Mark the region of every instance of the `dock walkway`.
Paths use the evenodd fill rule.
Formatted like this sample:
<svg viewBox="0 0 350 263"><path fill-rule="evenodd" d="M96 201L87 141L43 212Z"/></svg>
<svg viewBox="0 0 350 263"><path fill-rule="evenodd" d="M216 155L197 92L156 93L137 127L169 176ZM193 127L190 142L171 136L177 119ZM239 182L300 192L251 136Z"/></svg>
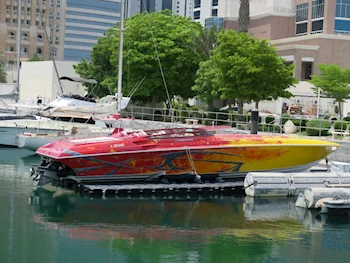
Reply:
<svg viewBox="0 0 350 263"><path fill-rule="evenodd" d="M243 182L226 182L222 183L191 183L169 184L134 184L112 185L84 184L80 185L80 191L84 194L95 196L136 196L140 196L165 195L167 196L172 195L176 196L177 195L181 196L192 195L198 195L202 196L209 195L228 195L237 194L243 190Z"/></svg>

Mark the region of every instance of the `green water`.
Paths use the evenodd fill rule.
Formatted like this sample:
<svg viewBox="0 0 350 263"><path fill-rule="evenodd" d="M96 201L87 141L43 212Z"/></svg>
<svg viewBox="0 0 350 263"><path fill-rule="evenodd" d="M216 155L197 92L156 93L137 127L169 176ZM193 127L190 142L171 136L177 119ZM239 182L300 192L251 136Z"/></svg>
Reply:
<svg viewBox="0 0 350 263"><path fill-rule="evenodd" d="M153 199L93 199L81 197L77 195L65 195L57 197L47 191L36 191L28 173L29 165L37 163L38 158L20 150L14 149L0 149L0 263L27 262L39 263L58 262L160 262L164 263L171 262L316 262L350 262L350 219L338 217L317 216L309 211L295 208L293 200L289 201L284 198L276 199L252 199L241 197L232 197L217 199L175 200Z"/></svg>

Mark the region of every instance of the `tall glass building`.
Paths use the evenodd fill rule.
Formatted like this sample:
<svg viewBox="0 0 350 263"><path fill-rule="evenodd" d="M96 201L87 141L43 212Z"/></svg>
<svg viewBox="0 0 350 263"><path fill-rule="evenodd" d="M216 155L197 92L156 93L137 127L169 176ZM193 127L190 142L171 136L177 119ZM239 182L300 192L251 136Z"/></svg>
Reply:
<svg viewBox="0 0 350 263"><path fill-rule="evenodd" d="M94 44L96 43L98 38L102 36L105 31L114 26L116 22L120 20L120 0L67 0L66 5L64 36L64 60L80 60L83 58L90 60L90 53Z"/></svg>

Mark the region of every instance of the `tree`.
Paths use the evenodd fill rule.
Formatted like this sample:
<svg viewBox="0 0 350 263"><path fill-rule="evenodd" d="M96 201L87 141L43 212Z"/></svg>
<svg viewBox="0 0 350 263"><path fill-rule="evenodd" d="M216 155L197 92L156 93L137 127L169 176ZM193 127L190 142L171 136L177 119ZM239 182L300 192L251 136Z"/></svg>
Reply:
<svg viewBox="0 0 350 263"><path fill-rule="evenodd" d="M4 66L5 68L6 61L5 57L2 51L0 51L0 83L7 83L7 76Z"/></svg>
<svg viewBox="0 0 350 263"><path fill-rule="evenodd" d="M147 77L134 95L137 99L144 101L167 101L167 95L159 65L159 61L163 71L170 97L171 98L175 95L179 95L185 98L193 96L193 92L190 87L194 84L194 75L202 58L194 46L193 35L198 35L201 27L200 24L192 21L188 18L174 15L169 10L157 12L137 14L125 20L123 63L123 94L127 94L142 78ZM119 33L113 28L106 33L104 37L99 39L97 44L93 48L91 55L91 62L83 61L75 68L78 74L85 78L94 78L100 82L100 95L105 95L108 90L115 92L117 85L117 76Z"/></svg>
<svg viewBox="0 0 350 263"><path fill-rule="evenodd" d="M219 95L216 89L215 88L217 85L216 80L217 82L217 74L218 72L214 66L211 60L207 60L201 62L198 70L196 74L196 77L195 84L192 88L194 92L198 95L196 96L201 99L209 105L209 109L211 106L215 97L219 97Z"/></svg>
<svg viewBox="0 0 350 263"><path fill-rule="evenodd" d="M203 95L208 94L220 94L221 98L234 100L235 99L248 102L255 101L257 108L259 101L271 98L288 97L292 95L286 90L291 86L298 82L293 76L294 65L287 66L282 58L279 57L275 48L269 45L267 40L259 40L247 34L238 33L234 31L225 31L218 34L219 42L218 46L214 51L208 63L202 63L198 71L195 89L198 87L203 87L201 91ZM215 90L209 92L204 89L208 83L212 84ZM204 74L205 70L207 75Z"/></svg>
<svg viewBox="0 0 350 263"><path fill-rule="evenodd" d="M199 35L194 35L194 39L196 48L198 52L202 57L204 61L200 62L199 70L197 71L196 76L195 85L191 88L197 95L195 96L201 99L208 104L209 109L213 108L214 97L218 97L218 95L213 88L212 80L214 79L215 70L208 61L210 57L212 50L217 47L218 37L217 39L218 29L215 27L208 28L210 29L201 28Z"/></svg>
<svg viewBox="0 0 350 263"><path fill-rule="evenodd" d="M238 17L238 24L239 32L247 33L248 31L250 16L250 1L252 0L240 0L239 14Z"/></svg>
<svg viewBox="0 0 350 263"><path fill-rule="evenodd" d="M340 118L342 118L341 102L347 99L350 99L350 69L342 69L340 66L332 64L330 65L320 64L318 65L320 72L320 76L312 75L310 82L316 87L312 89L317 93L319 87L323 96L330 98L334 98L338 105Z"/></svg>
<svg viewBox="0 0 350 263"><path fill-rule="evenodd" d="M27 61L27 62L42 61L42 60L38 54L36 53L28 60Z"/></svg>
<svg viewBox="0 0 350 263"><path fill-rule="evenodd" d="M240 0L239 14L238 17L238 24L239 32L246 34L248 32L250 16L250 0ZM239 99L237 104L238 108L238 112L239 114L243 114L243 109L244 101L240 100Z"/></svg>
<svg viewBox="0 0 350 263"><path fill-rule="evenodd" d="M211 52L217 45L218 38L217 40L218 29L214 26L215 27L205 28L201 27L200 30L199 34L197 35L194 34L194 42L195 46L199 53L200 54L202 55L203 59L208 60L210 57Z"/></svg>

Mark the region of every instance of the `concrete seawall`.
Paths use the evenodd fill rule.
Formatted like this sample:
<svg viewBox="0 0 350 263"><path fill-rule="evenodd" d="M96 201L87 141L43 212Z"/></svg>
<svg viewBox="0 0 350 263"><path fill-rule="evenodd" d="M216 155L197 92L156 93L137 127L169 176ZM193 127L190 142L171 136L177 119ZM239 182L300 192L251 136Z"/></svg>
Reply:
<svg viewBox="0 0 350 263"><path fill-rule="evenodd" d="M348 141L337 141L337 143L339 143L343 146L341 147L331 154L328 156L329 160L343 162L350 162L350 142Z"/></svg>

